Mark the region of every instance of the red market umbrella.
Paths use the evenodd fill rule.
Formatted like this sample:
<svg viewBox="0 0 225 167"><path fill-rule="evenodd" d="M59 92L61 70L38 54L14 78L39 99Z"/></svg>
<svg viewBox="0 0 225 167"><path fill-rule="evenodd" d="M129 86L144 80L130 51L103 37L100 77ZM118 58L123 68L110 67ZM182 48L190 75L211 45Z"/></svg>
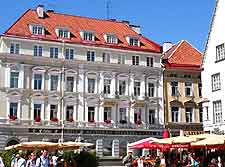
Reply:
<svg viewBox="0 0 225 167"><path fill-rule="evenodd" d="M144 139L143 139L133 143L131 143L127 146L130 147L132 149L138 149L149 148L155 146L153 143L158 141L158 139L156 138L150 138L152 137Z"/></svg>
<svg viewBox="0 0 225 167"><path fill-rule="evenodd" d="M162 133L163 140L165 138L169 138L170 137L170 133L168 129L164 129Z"/></svg>

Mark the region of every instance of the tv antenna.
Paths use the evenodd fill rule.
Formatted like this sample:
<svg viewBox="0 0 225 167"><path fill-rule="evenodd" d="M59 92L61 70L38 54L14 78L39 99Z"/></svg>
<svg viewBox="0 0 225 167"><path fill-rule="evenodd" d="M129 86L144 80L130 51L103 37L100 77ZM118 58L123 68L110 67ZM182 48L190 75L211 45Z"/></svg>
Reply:
<svg viewBox="0 0 225 167"><path fill-rule="evenodd" d="M110 17L110 10L111 0L106 0L106 7L107 15L107 19L111 18Z"/></svg>

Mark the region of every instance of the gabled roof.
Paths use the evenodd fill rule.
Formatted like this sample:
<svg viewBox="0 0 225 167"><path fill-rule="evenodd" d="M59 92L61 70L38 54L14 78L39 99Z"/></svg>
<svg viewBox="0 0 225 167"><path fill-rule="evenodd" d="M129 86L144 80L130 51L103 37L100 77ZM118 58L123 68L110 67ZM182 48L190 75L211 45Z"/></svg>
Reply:
<svg viewBox="0 0 225 167"><path fill-rule="evenodd" d="M127 23L116 21L90 18L57 13L53 12L45 12L45 17L40 19L37 15L36 10L29 10L24 13L4 34L4 36L12 36L21 38L36 39L48 40L55 41L62 41L57 38L55 29L59 27L63 27L68 29L72 35L70 39L66 39L65 42L82 44L107 47L124 49L140 51L152 52L159 53L161 52L160 45L150 40L135 32ZM46 34L44 36L40 36L32 35L29 28L29 24L35 24L44 26ZM84 41L81 39L80 32L83 30L95 31L96 39L95 41ZM103 36L106 33L114 33L119 40L119 44L107 44ZM138 37L140 41L141 45L140 47L134 46L129 46L129 45L126 39L127 36Z"/></svg>
<svg viewBox="0 0 225 167"><path fill-rule="evenodd" d="M201 63L202 59L202 54L188 42L185 40L183 40L174 45L164 54L163 59L163 64L164 64L166 68L176 68L181 69L196 70L200 70Z"/></svg>

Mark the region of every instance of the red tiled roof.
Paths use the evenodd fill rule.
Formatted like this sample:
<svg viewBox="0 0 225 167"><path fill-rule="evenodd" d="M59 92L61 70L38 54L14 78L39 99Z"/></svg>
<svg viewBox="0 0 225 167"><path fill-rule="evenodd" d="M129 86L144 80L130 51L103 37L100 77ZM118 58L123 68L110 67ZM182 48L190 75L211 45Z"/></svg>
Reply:
<svg viewBox="0 0 225 167"><path fill-rule="evenodd" d="M181 41L174 45L164 54L163 58L165 67L170 68L189 69L199 69L200 71L200 68L202 60L202 53L201 53L188 42L184 40Z"/></svg>
<svg viewBox="0 0 225 167"><path fill-rule="evenodd" d="M6 31L4 35L7 36L13 36L23 38L38 39L55 41L59 41L56 34L55 29L59 27L67 28L72 35L70 39L66 40L66 42L71 43L76 43L88 45L101 46L108 47L125 49L141 51L154 52L159 53L161 52L160 45L142 36L137 33L130 27L125 23L116 21L106 20L97 19L84 17L61 14L53 12L46 12L44 18L38 18L36 11L31 9L26 12ZM29 24L36 24L41 25L45 27L45 32L48 33L43 36L38 36L32 35L29 29ZM95 32L97 40L95 41L84 41L81 39L80 32L83 30L90 30ZM117 44L110 44L106 43L103 37L104 33L115 33L120 42ZM141 47L133 46L129 46L126 40L126 36L138 37L141 43Z"/></svg>

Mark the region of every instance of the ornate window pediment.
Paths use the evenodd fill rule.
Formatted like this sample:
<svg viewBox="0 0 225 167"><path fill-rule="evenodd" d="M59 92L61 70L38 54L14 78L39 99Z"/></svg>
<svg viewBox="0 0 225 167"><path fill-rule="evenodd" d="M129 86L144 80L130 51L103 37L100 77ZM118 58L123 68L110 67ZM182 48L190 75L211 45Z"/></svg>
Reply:
<svg viewBox="0 0 225 167"><path fill-rule="evenodd" d="M46 69L43 67L33 67L32 70L34 72L42 73L46 72Z"/></svg>

